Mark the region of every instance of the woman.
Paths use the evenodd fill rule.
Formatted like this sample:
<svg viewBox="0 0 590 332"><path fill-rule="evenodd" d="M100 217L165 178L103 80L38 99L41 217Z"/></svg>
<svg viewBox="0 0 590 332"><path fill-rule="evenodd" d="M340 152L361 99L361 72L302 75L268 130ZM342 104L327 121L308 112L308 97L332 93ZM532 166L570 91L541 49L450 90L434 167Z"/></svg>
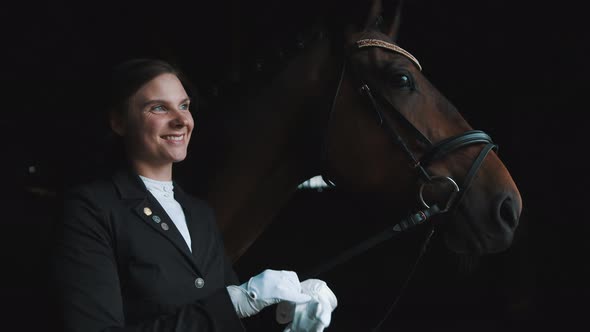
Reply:
<svg viewBox="0 0 590 332"><path fill-rule="evenodd" d="M311 279L300 283L295 272L267 270L240 285L223 248L223 242L216 225L212 209L204 202L188 195L172 180L173 164L185 159L194 124L191 112L191 102L177 70L164 61L142 59L126 62L115 69L111 85L110 121L112 130L123 140L126 164L110 178L78 187L66 194L64 215L55 258L55 273L60 299L60 311L65 331L243 331L240 319L255 314L267 306L284 301L278 320L282 323L292 322L286 329L292 331L320 331L329 325L331 313L336 305L336 298L323 281Z"/></svg>

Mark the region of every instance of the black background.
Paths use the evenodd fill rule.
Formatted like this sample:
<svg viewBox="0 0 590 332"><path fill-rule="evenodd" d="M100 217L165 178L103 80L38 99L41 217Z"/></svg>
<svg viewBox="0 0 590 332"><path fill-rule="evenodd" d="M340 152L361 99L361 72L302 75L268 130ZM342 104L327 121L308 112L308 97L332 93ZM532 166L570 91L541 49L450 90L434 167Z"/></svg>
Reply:
<svg viewBox="0 0 590 332"><path fill-rule="evenodd" d="M473 127L487 131L500 146L500 154L520 189L525 207L514 246L506 252L470 261L447 252L436 237L386 330L470 329L505 330L528 330L550 321L564 323L582 320L588 308L588 245L586 131L588 59L587 14L572 2L498 1L448 1L420 0L406 2L398 43L419 58L426 76L451 100ZM131 57L158 56L180 64L202 90L204 109L215 110L216 101L251 81L263 86L295 49L316 14L339 16L349 12L343 2L283 1L258 1L241 2L170 1L166 2L67 2L2 4L2 83L3 173L8 185L4 204L3 272L8 322L26 331L41 327L45 319L45 249L61 189L85 175L95 139L104 133L105 123L97 110L100 103L100 76L115 63ZM266 267L303 270L372 232L357 225L382 219L363 195L336 190L329 192L299 192L235 268L244 279ZM401 241L380 247L325 276L341 301L333 316L333 331L368 330L384 312L385 305L395 297L417 251L422 234L418 232ZM240 81L231 81L237 65L240 70ZM279 60L278 48L285 52L284 60ZM232 44L238 35L239 44Z"/></svg>

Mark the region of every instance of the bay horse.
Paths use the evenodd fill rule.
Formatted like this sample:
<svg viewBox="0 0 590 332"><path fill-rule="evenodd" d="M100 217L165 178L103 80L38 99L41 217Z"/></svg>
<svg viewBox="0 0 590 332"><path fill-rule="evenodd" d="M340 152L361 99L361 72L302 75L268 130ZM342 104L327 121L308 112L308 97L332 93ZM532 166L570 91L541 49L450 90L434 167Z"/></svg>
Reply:
<svg viewBox="0 0 590 332"><path fill-rule="evenodd" d="M227 152L220 163L214 163L206 175L202 189L215 210L225 239L228 253L235 261L250 247L294 193L300 183L318 174L323 174L338 185L352 190L378 192L396 205L412 207L416 206L415 193L419 190L423 206L430 206L426 201L440 202L441 208L453 216L445 222L445 242L451 250L460 253L493 253L507 249L511 243L522 208L520 193L510 174L495 152L495 145L485 133L473 130L456 109L423 75L418 59L395 43L401 5L388 20L381 15L382 1L374 0L363 27L348 26L345 33L329 36L321 30L304 52L293 59L272 81L268 88L255 96L250 96L238 112L233 112L224 133L215 132L196 137L194 141L209 145L220 137L226 137L228 143L222 148Z"/></svg>
<svg viewBox="0 0 590 332"><path fill-rule="evenodd" d="M496 153L496 146L488 135L471 127L453 106L425 77L418 59L395 43L399 24L400 5L394 15L381 15L381 1L374 0L362 25L319 31L300 54L293 58L260 93L247 96L238 109L216 114L214 125L208 125L208 116L196 117L197 127L189 158L202 149L196 164L206 171L194 171L195 162L189 161L191 175L184 182L198 189L215 209L228 254L237 262L270 224L295 193L300 183L319 174L339 188L376 195L383 203L413 211L417 222L422 222L428 214L439 214L432 220L443 220L440 226L446 246L455 253L482 254L504 251L511 245L522 208L521 196L509 172ZM397 273L370 272L347 276L320 275L333 285L340 302L331 327L337 330L365 330L366 324L384 316L379 309L359 320L356 316L358 306L384 308L391 303L386 296L351 295L350 283L358 282L364 290L388 283L395 284L391 277ZM321 244L309 243L316 252L324 250ZM345 285L332 284L338 279L346 279Z"/></svg>

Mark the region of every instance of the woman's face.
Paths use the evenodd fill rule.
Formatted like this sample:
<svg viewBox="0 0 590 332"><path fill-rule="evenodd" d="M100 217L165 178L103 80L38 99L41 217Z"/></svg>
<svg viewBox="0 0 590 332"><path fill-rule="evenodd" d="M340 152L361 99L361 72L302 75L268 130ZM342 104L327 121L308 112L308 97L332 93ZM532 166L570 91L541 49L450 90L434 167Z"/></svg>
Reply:
<svg viewBox="0 0 590 332"><path fill-rule="evenodd" d="M129 156L132 161L141 163L147 166L160 167L185 159L188 145L194 125L194 121L189 110L190 100L179 79L173 74L161 74L142 86L129 100L127 113L125 119L113 119L112 124L113 130L125 138Z"/></svg>

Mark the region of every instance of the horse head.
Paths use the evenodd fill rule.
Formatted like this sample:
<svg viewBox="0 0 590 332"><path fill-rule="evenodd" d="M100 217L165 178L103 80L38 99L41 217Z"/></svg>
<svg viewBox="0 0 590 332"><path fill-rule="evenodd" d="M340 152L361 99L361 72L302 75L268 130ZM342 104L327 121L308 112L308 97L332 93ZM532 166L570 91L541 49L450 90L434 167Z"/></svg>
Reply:
<svg viewBox="0 0 590 332"><path fill-rule="evenodd" d="M348 29L345 40L345 53L325 135L324 156L326 175L337 184L361 190L378 191L397 200L396 204L410 204L408 200L399 197L412 198L418 196L414 201L426 207L436 204L448 213L443 226L446 243L451 250L460 253L492 253L507 249L512 241L522 208L521 196L510 174L496 153L497 147L488 135L471 127L456 109L425 77L418 59L395 43L399 22L399 8L389 21L380 17L380 1L375 1L363 29Z"/></svg>
<svg viewBox="0 0 590 332"><path fill-rule="evenodd" d="M450 217L443 225L448 245L454 252L485 253L503 250L510 245L521 210L521 199L517 188L508 171L495 153L495 145L485 133L473 130L452 105L423 75L419 61L395 43L399 22L399 10L389 18L380 19L381 3L375 0L369 14L360 25L325 24L306 42L302 52L291 59L268 85L255 94L247 95L245 101L235 106L241 112L232 112L230 117L218 112L220 119L209 126L209 134L194 140L208 146L216 142L227 142L207 152L208 162L191 166L207 165L207 171L191 173L191 180L206 192L205 196L215 210L228 252L233 259L238 259L266 228L293 194L299 184L321 172L339 185L357 191L370 191L390 200L388 204L413 208L414 203L423 201L422 206L440 207ZM225 151L219 161L211 161L211 155L221 155L217 151ZM204 181L194 180L200 173Z"/></svg>

